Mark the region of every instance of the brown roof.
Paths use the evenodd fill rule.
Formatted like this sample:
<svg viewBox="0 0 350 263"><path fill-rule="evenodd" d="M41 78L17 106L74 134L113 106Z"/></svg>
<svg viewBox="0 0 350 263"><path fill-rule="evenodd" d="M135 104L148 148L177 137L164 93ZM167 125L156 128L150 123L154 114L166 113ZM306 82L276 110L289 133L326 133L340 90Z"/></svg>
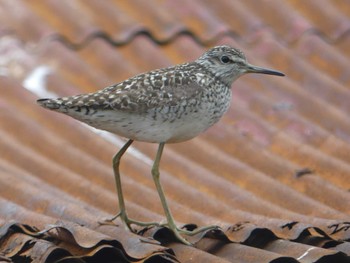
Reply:
<svg viewBox="0 0 350 263"><path fill-rule="evenodd" d="M77 262L290 262L350 262L350 102L350 18L349 1L241 1L209 0L187 1L99 1L95 0L37 1L0 1L0 220L0 261L33 260L51 262L74 257ZM191 247L176 243L167 229L150 229L135 235L121 227L101 226L96 222L117 212L117 199L110 160L123 143L123 139L94 131L68 117L42 109L34 101L39 97L63 96L95 91L141 72L194 59L211 45L228 44L242 49L252 63L286 72L285 78L254 75L245 76L234 83L232 107L219 123L200 136L188 142L166 146L161 165L161 180L174 215L179 224L187 224L188 228L218 223L224 230L188 238L197 245ZM136 143L122 161L122 178L128 211L131 217L147 221L164 221L163 212L150 176L150 171L157 145L145 143Z"/></svg>

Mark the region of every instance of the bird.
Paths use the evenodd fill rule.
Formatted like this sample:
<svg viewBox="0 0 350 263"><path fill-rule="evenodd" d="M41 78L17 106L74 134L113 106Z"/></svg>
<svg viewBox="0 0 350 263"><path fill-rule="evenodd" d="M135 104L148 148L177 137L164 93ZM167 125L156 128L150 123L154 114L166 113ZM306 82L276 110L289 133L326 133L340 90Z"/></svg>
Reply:
<svg viewBox="0 0 350 263"><path fill-rule="evenodd" d="M58 98L46 98L38 99L37 103L44 108L65 114L73 118L96 128L108 131L128 139L124 146L114 155L112 162L119 204L119 212L110 219L106 219L104 223L110 223L119 217L127 230L135 232L131 225L145 226L164 226L171 230L178 241L188 245L192 245L183 235L193 235L206 231L220 228L216 225L208 226L189 231L178 227L168 205L160 180L159 165L165 144L182 142L192 139L219 121L230 106L232 93L231 88L233 82L241 76L248 73L256 73L280 76L286 76L282 72L249 64L242 50L225 45L210 48L198 58L193 61L164 68L152 70L148 72L139 74L124 81L109 86L96 92ZM122 189L119 165L123 155L134 141L138 141L158 144L158 148L151 171L154 182L166 217L166 223L162 224L155 222L142 222L129 218L126 209Z"/></svg>

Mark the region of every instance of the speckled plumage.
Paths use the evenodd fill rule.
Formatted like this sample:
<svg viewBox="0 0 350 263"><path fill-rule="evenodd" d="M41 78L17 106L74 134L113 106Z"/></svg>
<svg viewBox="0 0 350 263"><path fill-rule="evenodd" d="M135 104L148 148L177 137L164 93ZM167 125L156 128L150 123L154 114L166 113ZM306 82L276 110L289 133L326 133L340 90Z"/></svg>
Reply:
<svg viewBox="0 0 350 263"><path fill-rule="evenodd" d="M134 140L150 142L179 142L193 138L217 122L229 107L231 99L231 83L241 75L248 72L239 66L246 65L246 59L243 53L237 49L226 46L219 46L211 49L195 61L178 65L141 74L119 83L105 88L98 92L54 99L44 99L38 100L39 104L49 109L64 113L90 125ZM223 56L230 57L230 63L221 62Z"/></svg>

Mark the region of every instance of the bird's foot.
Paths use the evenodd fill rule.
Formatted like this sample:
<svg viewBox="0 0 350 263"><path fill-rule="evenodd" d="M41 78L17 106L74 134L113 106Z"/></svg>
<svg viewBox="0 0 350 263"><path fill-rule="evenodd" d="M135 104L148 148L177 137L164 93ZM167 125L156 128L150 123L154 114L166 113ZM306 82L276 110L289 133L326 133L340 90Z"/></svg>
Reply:
<svg viewBox="0 0 350 263"><path fill-rule="evenodd" d="M172 231L175 236L177 240L186 245L188 245L192 246L194 245L184 238L181 234L189 236L193 236L198 234L204 232L212 230L217 230L221 227L214 225L199 228L191 231L177 227L175 224L171 223L146 222L139 221L128 218L126 212L121 211L112 217L98 222L101 225L108 225L119 226L113 221L120 217L121 220L125 226L128 230L134 233L138 232L130 226L132 225L136 225L142 227L148 227L152 226L159 227L166 227Z"/></svg>
<svg viewBox="0 0 350 263"><path fill-rule="evenodd" d="M219 230L220 228L219 226L215 225L211 225L209 226L202 227L191 231L189 230L184 229L176 227L179 232L186 235L191 236L193 236L203 232L206 232L212 230Z"/></svg>
<svg viewBox="0 0 350 263"><path fill-rule="evenodd" d="M141 227L160 226L161 226L161 224L156 222L144 222L131 219L127 216L126 212L120 211L120 212L113 216L113 217L105 219L97 222L101 225L109 225L118 226L118 224L114 223L114 219L115 220L119 217L125 226L128 230L134 233L138 232L130 226L132 225L136 225Z"/></svg>
<svg viewBox="0 0 350 263"><path fill-rule="evenodd" d="M111 225L118 226L118 224L114 223L114 219L115 220L119 217L125 226L132 232L137 232L130 226L133 225L137 225L142 227L155 226L160 226L160 223L156 222L144 222L131 219L125 214L127 213L120 212L114 216L110 218L108 218L98 222L101 225Z"/></svg>
<svg viewBox="0 0 350 263"><path fill-rule="evenodd" d="M110 225L117 226L119 225L113 222L113 221L119 217L120 217L121 213L120 211L119 213L118 213L112 217L110 218L105 218L101 220L98 221L98 224L103 225Z"/></svg>
<svg viewBox="0 0 350 263"><path fill-rule="evenodd" d="M220 229L220 227L215 225L208 226L199 228L191 231L180 228L175 225L167 223L165 223L160 225L168 228L173 232L178 241L182 242L184 244L192 246L194 245L191 243L183 237L180 235L183 234L189 236L193 236L198 234L204 232L212 230L216 230Z"/></svg>

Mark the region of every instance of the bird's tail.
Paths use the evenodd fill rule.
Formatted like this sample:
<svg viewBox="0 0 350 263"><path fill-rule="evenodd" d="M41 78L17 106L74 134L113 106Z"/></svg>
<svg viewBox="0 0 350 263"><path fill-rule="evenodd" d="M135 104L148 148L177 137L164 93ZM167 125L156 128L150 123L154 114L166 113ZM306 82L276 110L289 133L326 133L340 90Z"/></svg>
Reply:
<svg viewBox="0 0 350 263"><path fill-rule="evenodd" d="M38 99L37 102L39 105L45 108L52 110L59 110L63 105L63 101L59 99L51 99L45 98L43 99Z"/></svg>

